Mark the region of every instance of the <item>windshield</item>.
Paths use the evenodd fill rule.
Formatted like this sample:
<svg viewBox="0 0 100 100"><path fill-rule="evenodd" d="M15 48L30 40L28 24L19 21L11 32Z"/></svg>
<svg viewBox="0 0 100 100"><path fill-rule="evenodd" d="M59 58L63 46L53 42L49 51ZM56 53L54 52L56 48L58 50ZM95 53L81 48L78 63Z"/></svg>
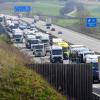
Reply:
<svg viewBox="0 0 100 100"><path fill-rule="evenodd" d="M40 36L36 36L37 39L40 39L42 37Z"/></svg>
<svg viewBox="0 0 100 100"><path fill-rule="evenodd" d="M18 25L13 25L15 26L10 26L11 29L17 29L18 27Z"/></svg>
<svg viewBox="0 0 100 100"><path fill-rule="evenodd" d="M12 37L17 38L21 38L23 36L21 35L15 35Z"/></svg>
<svg viewBox="0 0 100 100"><path fill-rule="evenodd" d="M63 47L63 51L65 52L68 51L68 48Z"/></svg>
<svg viewBox="0 0 100 100"><path fill-rule="evenodd" d="M87 55L94 55L94 53L85 53L84 56Z"/></svg>
<svg viewBox="0 0 100 100"><path fill-rule="evenodd" d="M48 40L42 40L42 43L48 43L50 41Z"/></svg>
<svg viewBox="0 0 100 100"><path fill-rule="evenodd" d="M40 42L37 40L31 40L31 44L38 44Z"/></svg>
<svg viewBox="0 0 100 100"><path fill-rule="evenodd" d="M33 47L36 49L42 49L43 47L43 45L38 45Z"/></svg>
<svg viewBox="0 0 100 100"><path fill-rule="evenodd" d="M52 54L55 55L62 55L62 50L52 50Z"/></svg>
<svg viewBox="0 0 100 100"><path fill-rule="evenodd" d="M38 52L42 52L42 50L35 50Z"/></svg>
<svg viewBox="0 0 100 100"><path fill-rule="evenodd" d="M26 28L28 26L24 25L20 25L19 28Z"/></svg>

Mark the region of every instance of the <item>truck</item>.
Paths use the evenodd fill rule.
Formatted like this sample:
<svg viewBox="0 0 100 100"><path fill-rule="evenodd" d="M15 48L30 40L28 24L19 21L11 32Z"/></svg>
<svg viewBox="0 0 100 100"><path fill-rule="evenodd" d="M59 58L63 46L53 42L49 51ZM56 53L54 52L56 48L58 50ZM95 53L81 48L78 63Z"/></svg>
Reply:
<svg viewBox="0 0 100 100"><path fill-rule="evenodd" d="M50 29L51 25L52 25L51 20L51 18L47 18L46 21L46 25L47 29Z"/></svg>
<svg viewBox="0 0 100 100"><path fill-rule="evenodd" d="M33 53L35 56L36 57L44 57L46 54L44 47L44 44L38 43L40 44L35 44L33 47Z"/></svg>
<svg viewBox="0 0 100 100"><path fill-rule="evenodd" d="M53 63L58 63L56 62L60 63L63 63L63 51L62 47L56 46L57 45L52 45L50 51L50 62Z"/></svg>
<svg viewBox="0 0 100 100"><path fill-rule="evenodd" d="M69 59L69 46L67 42L63 41L62 42L58 42L57 45L63 48L63 56L64 60Z"/></svg>
<svg viewBox="0 0 100 100"><path fill-rule="evenodd" d="M63 39L59 38L54 38L52 39L53 45L58 43L59 42L63 42Z"/></svg>
<svg viewBox="0 0 100 100"><path fill-rule="evenodd" d="M41 43L43 43L47 53L48 52L50 51L50 44L49 35L47 34L42 34L41 38L40 39Z"/></svg>
<svg viewBox="0 0 100 100"><path fill-rule="evenodd" d="M13 42L22 43L23 41L23 32L19 29L15 29L17 30L13 31L12 35L13 33Z"/></svg>
<svg viewBox="0 0 100 100"><path fill-rule="evenodd" d="M34 22L36 22L40 20L40 17L36 15L35 17L34 15Z"/></svg>
<svg viewBox="0 0 100 100"><path fill-rule="evenodd" d="M28 35L34 35L35 37L36 34L34 30L30 30L26 29L24 31L24 37L26 37Z"/></svg>
<svg viewBox="0 0 100 100"><path fill-rule="evenodd" d="M72 49L79 48L86 47L83 45L70 45L69 50L70 48L70 53L74 50Z"/></svg>
<svg viewBox="0 0 100 100"><path fill-rule="evenodd" d="M36 37L37 39L41 39L43 35L43 33L41 32L36 32Z"/></svg>
<svg viewBox="0 0 100 100"><path fill-rule="evenodd" d="M35 39L37 38L33 35L26 35L25 41L26 47L27 48L33 50L32 47L34 45L39 43L40 42L39 39Z"/></svg>
<svg viewBox="0 0 100 100"><path fill-rule="evenodd" d="M84 47L79 47L81 48L73 48L70 53L69 57L72 62L83 63L84 63L84 59L87 54L95 54L94 51L93 51L88 48Z"/></svg>
<svg viewBox="0 0 100 100"><path fill-rule="evenodd" d="M89 49L90 50L86 49L87 50L83 49L85 50L78 52L78 53L80 60L81 63L85 63L85 59L87 55L95 55L95 52Z"/></svg>
<svg viewBox="0 0 100 100"><path fill-rule="evenodd" d="M53 45L57 45L63 48L63 56L64 60L68 59L69 57L69 47L68 43L63 40L64 39L58 38L53 38L52 43L53 41Z"/></svg>
<svg viewBox="0 0 100 100"><path fill-rule="evenodd" d="M98 61L98 59L100 56L100 55L86 55L85 62L86 63L91 63L92 67L93 77L93 82L99 82L100 80L100 65Z"/></svg>

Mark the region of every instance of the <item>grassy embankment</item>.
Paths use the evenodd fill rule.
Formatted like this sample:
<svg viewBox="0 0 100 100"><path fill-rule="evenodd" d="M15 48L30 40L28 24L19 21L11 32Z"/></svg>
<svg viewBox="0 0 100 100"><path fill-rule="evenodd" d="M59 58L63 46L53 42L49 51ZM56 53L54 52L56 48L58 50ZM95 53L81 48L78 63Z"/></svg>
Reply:
<svg viewBox="0 0 100 100"><path fill-rule="evenodd" d="M5 42L4 41L5 39L2 40L0 37L0 100L67 100L63 97L53 89L52 88L47 82L43 80L43 78L33 71L25 67L24 64L29 63L30 63L29 57L25 57L27 56L19 52L17 48L13 47L13 46L8 44Z"/></svg>

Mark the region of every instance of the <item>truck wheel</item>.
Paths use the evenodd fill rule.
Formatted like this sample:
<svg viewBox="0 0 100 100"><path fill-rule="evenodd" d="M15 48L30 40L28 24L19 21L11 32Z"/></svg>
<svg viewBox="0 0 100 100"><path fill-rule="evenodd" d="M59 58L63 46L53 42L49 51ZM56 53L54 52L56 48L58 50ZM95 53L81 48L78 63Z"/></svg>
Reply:
<svg viewBox="0 0 100 100"><path fill-rule="evenodd" d="M59 62L63 64L63 61Z"/></svg>
<svg viewBox="0 0 100 100"><path fill-rule="evenodd" d="M50 62L53 63L52 59L50 59Z"/></svg>

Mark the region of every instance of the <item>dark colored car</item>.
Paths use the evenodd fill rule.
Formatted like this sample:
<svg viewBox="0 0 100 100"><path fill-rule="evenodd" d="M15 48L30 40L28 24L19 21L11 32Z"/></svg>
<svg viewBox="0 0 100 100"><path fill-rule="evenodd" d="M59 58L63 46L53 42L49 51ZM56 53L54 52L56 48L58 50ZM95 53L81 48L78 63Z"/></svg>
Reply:
<svg viewBox="0 0 100 100"><path fill-rule="evenodd" d="M61 30L60 32L59 30L58 34L62 34Z"/></svg>
<svg viewBox="0 0 100 100"><path fill-rule="evenodd" d="M51 31L55 31L55 28L52 28Z"/></svg>

